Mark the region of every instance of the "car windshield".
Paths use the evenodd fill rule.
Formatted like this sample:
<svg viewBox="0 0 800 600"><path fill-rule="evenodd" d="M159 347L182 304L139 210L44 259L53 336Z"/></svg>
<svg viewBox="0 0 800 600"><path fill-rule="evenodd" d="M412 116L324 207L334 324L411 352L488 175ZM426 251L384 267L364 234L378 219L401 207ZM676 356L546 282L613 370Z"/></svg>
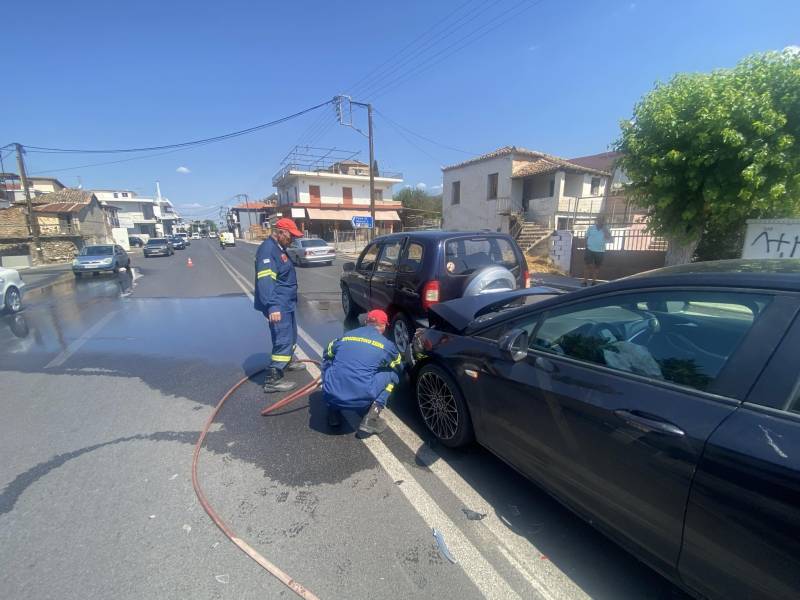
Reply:
<svg viewBox="0 0 800 600"><path fill-rule="evenodd" d="M326 247L329 245L324 240L318 239L313 239L309 240L303 240L301 243L302 246L306 248L315 247Z"/></svg>
<svg viewBox="0 0 800 600"><path fill-rule="evenodd" d="M516 273L519 265L516 254L509 240L501 237L471 237L469 238L459 238L448 240L445 245L445 271L453 275L469 275L485 266L494 265L501 265Z"/></svg>
<svg viewBox="0 0 800 600"><path fill-rule="evenodd" d="M167 240L164 238L151 238L147 243L148 246L158 245L162 245L167 243Z"/></svg>
<svg viewBox="0 0 800 600"><path fill-rule="evenodd" d="M80 255L85 256L113 255L113 246L101 245L96 246L88 246L83 249L80 253Z"/></svg>

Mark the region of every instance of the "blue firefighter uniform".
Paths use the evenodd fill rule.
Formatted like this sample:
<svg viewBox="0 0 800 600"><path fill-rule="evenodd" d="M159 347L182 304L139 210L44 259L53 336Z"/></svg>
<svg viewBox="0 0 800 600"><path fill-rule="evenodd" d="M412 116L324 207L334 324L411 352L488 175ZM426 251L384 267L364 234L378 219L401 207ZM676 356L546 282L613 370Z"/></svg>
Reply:
<svg viewBox="0 0 800 600"><path fill-rule="evenodd" d="M323 358L323 395L328 406L338 409L367 409L374 401L385 407L389 396L399 381L398 373L401 368L401 356L396 346L376 330L374 326L368 325L349 332L345 335L330 342L325 350Z"/></svg>
<svg viewBox="0 0 800 600"><path fill-rule="evenodd" d="M277 368L282 372L291 360L296 345L297 329L295 314L297 299L297 279L294 267L284 250L276 240L269 236L258 248L255 267L256 275L254 297L254 308L266 316L275 311L281 312L281 321L269 323L273 346L268 368Z"/></svg>

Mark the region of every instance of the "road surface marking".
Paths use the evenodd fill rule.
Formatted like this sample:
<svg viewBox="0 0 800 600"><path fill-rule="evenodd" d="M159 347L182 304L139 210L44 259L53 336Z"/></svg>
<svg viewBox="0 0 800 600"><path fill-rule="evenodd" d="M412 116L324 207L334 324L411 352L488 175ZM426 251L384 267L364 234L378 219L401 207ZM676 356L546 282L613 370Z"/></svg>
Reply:
<svg viewBox="0 0 800 600"><path fill-rule="evenodd" d="M254 297L252 292L250 283L245 280L243 276L230 265L227 260L223 259L222 257L216 250L212 249L212 253L217 257L223 267L228 273L234 281L244 292L251 301L253 301ZM244 280L245 284L242 284Z"/></svg>
<svg viewBox="0 0 800 600"><path fill-rule="evenodd" d="M589 597L551 562L544 562L539 558L544 554L524 537L517 534L501 521L497 514L489 510L487 516L480 522L497 538L498 549L514 567L540 595L548 599L561 597L578 599ZM482 496L412 430L391 411L384 412L386 423L397 436L464 505L480 511L492 505Z"/></svg>
<svg viewBox="0 0 800 600"><path fill-rule="evenodd" d="M393 481L403 480L403 485L398 488L431 530L435 527L442 532L449 548L465 573L481 592L484 597L492 600L521 599L511 586L498 572L428 494L379 437L373 435L362 440L367 448ZM298 327L298 336L321 358L322 348ZM308 373L315 378L320 376L320 370L315 364L308 364ZM299 347L295 352L299 358L304 359L309 356ZM359 424L350 422L355 428ZM345 418L353 416L348 412Z"/></svg>
<svg viewBox="0 0 800 600"><path fill-rule="evenodd" d="M46 369L61 366L65 362L110 321L119 311L117 310L112 310L88 329L79 337L72 342L60 353L43 367Z"/></svg>

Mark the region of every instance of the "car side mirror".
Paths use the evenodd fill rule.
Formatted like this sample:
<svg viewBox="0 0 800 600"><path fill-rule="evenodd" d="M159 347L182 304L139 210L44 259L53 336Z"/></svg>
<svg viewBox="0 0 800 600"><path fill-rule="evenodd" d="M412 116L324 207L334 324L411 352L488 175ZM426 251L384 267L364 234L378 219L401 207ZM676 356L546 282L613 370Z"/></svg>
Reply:
<svg viewBox="0 0 800 600"><path fill-rule="evenodd" d="M350 272L355 270L355 263L353 262L348 262L343 264L342 268L344 272Z"/></svg>
<svg viewBox="0 0 800 600"><path fill-rule="evenodd" d="M518 362L526 358L528 354L528 348L529 340L528 333L522 329L513 329L501 336L498 342L498 346L504 357L514 362Z"/></svg>

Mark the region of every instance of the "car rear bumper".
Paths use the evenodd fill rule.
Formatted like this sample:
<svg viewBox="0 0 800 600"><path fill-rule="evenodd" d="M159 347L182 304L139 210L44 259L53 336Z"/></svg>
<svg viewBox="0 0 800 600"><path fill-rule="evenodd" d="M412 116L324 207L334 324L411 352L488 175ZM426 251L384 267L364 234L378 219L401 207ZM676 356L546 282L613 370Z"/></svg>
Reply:
<svg viewBox="0 0 800 600"><path fill-rule="evenodd" d="M328 262L334 260L336 256L335 252L330 254L318 255L304 256L300 256L299 259L302 262L307 263L311 263Z"/></svg>
<svg viewBox="0 0 800 600"><path fill-rule="evenodd" d="M91 272L112 271L115 269L113 262L112 264L108 265L72 265L72 272Z"/></svg>
<svg viewBox="0 0 800 600"><path fill-rule="evenodd" d="M165 249L164 250L160 249L156 250L145 250L144 252L144 256L165 256L169 255L170 251Z"/></svg>

